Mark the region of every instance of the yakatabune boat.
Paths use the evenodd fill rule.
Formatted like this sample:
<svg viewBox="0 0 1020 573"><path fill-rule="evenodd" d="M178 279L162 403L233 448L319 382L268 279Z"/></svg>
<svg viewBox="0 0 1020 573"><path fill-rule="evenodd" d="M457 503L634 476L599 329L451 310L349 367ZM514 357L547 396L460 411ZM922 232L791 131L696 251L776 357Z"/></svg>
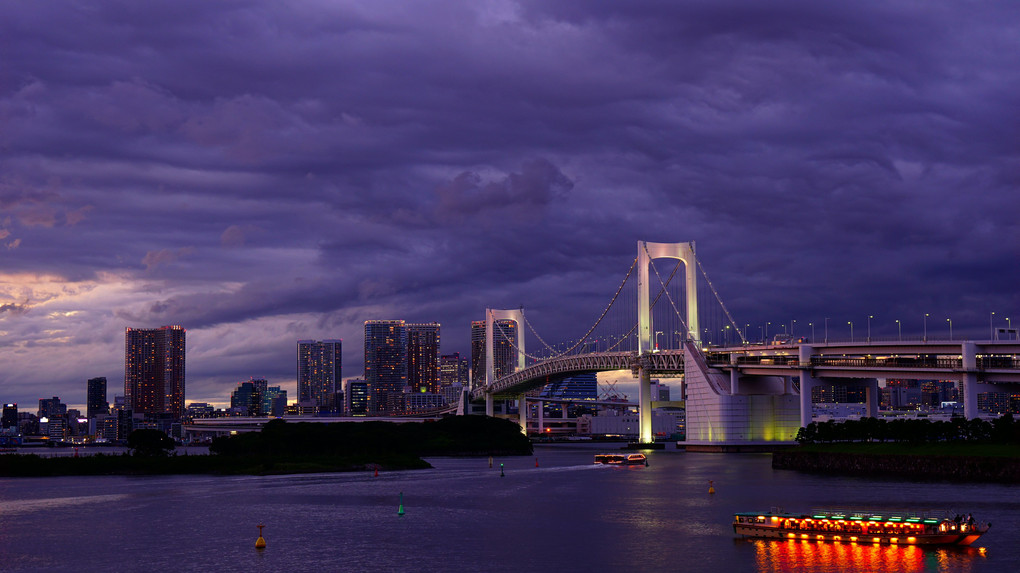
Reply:
<svg viewBox="0 0 1020 573"><path fill-rule="evenodd" d="M619 465L648 465L646 455L639 453L631 454L596 454L594 460L596 464Z"/></svg>
<svg viewBox="0 0 1020 573"><path fill-rule="evenodd" d="M990 523L977 523L971 516L950 518L943 515L937 517L932 513L917 515L906 513L899 515L883 515L857 511L818 511L811 514L793 514L784 512L777 507L766 513L735 513L733 524L734 532L742 537L834 542L920 545L929 544L952 545L970 545L990 528Z"/></svg>

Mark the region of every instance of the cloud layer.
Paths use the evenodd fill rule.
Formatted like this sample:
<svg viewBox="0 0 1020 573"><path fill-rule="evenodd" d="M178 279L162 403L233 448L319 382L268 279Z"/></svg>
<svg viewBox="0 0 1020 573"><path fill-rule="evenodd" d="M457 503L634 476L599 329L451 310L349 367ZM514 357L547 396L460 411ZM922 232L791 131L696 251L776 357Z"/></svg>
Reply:
<svg viewBox="0 0 1020 573"><path fill-rule="evenodd" d="M577 337L602 310L635 256L635 241L697 241L701 259L738 323L872 321L876 333L921 332L923 315L952 320L958 335L987 336L989 322L1020 315L1020 145L1020 112L1020 17L1011 2L968 3L866 2L843 6L812 2L428 2L184 2L8 3L0 6L0 280L0 399L28 403L53 394L80 405L87 377L107 376L114 390L123 382L123 328L183 324L188 330L188 400L224 402L235 383L254 375L293 385L296 339L344 338L344 376L361 374L363 320L399 318L443 323L443 352L468 352L468 324L487 308L525 307L548 341Z"/></svg>

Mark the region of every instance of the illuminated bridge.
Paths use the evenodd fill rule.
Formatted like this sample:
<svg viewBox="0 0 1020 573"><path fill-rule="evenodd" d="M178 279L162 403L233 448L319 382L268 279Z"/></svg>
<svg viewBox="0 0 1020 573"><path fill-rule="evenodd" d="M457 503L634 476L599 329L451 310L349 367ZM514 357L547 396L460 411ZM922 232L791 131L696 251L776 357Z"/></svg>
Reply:
<svg viewBox="0 0 1020 573"><path fill-rule="evenodd" d="M1006 390L1020 381L1020 347L1015 330L1008 330L1009 341L941 341L925 340L810 343L751 344L727 310L695 257L693 243L638 243L638 255L616 293L593 326L579 339L557 347L547 344L524 317L523 309L486 311L486 376L469 395L472 401L486 401L486 414L493 415L493 399L517 398L524 405L524 394L555 379L579 373L630 370L639 380L640 442L651 442L651 377L682 377L682 395L686 399L688 443L739 445L793 441L799 428L811 422L811 388L821 384L841 383L865 387L868 415L878 415L878 378L958 380L961 384L966 417L977 417L977 393ZM514 370L497 377L495 370L495 346L511 347L517 358ZM545 348L545 356L525 353L524 329L528 326ZM666 279L655 267L655 259L673 259L679 261ZM624 286L637 276L636 300L627 304ZM714 298L698 295L698 270ZM499 321L515 323L514 336L507 336L507 329L494 327ZM716 319L699 317L699 305L714 310ZM671 281L683 263L683 285ZM528 407L521 407L521 425L526 428Z"/></svg>

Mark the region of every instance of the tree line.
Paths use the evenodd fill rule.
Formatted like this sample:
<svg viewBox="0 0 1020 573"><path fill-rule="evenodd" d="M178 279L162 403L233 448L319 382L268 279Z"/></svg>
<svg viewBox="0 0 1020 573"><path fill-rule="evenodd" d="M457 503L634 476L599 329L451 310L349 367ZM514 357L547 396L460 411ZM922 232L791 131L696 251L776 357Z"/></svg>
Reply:
<svg viewBox="0 0 1020 573"><path fill-rule="evenodd" d="M954 418L947 421L934 421L927 419L898 419L888 420L869 417L858 420L813 422L799 430L796 439L800 444L848 442L901 442L917 444L924 443L955 442L1006 443L1020 444L1020 422L1015 421L1012 414L1006 414L994 420Z"/></svg>

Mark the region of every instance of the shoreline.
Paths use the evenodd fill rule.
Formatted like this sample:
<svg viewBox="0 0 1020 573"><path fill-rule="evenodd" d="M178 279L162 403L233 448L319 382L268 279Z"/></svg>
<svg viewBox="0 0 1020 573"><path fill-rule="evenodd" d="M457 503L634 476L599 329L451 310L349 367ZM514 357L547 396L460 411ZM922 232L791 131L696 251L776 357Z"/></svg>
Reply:
<svg viewBox="0 0 1020 573"><path fill-rule="evenodd" d="M922 476L926 479L967 482L1020 483L1020 458L1004 456L945 455L898 453L878 453L810 450L775 451L772 455L772 469L784 469L815 473L873 477L877 476L910 478L915 480Z"/></svg>

